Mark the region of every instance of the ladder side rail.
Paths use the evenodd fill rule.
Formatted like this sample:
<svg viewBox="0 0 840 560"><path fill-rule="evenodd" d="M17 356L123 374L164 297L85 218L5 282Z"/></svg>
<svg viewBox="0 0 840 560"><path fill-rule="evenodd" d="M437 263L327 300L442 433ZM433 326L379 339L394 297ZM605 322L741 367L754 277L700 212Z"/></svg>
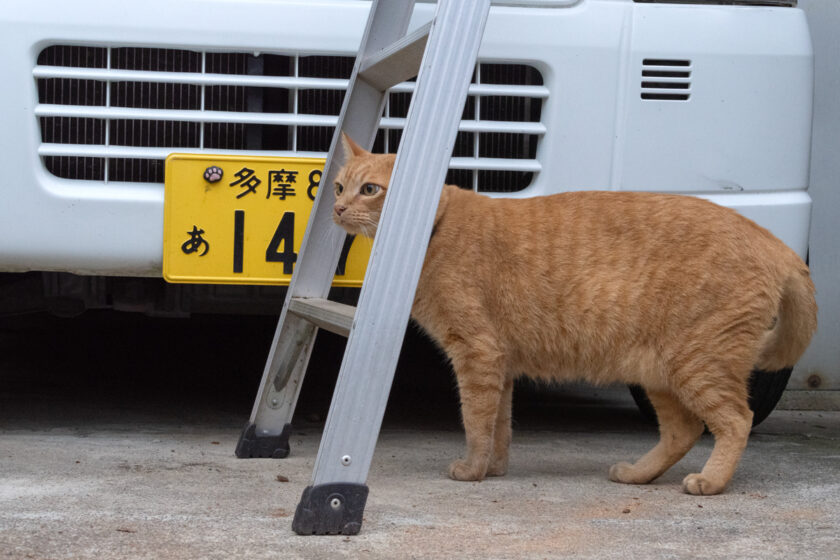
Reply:
<svg viewBox="0 0 840 560"><path fill-rule="evenodd" d="M280 342L287 339L297 340L301 331L309 328L308 322L289 313L288 308L292 297L306 297L325 298L328 294L346 234L335 226L331 219L334 203L334 191L330 188L340 167L334 164L337 155L343 161L341 130L355 137L369 149L372 145L383 109L386 95L358 78L362 60L405 35L414 5L414 0L374 0L342 107L321 179L319 187L293 274L279 319L250 418L250 425L255 425L257 435L271 436L281 434L291 419L311 352L316 331L311 332L311 340L291 372L280 371L284 345Z"/></svg>
<svg viewBox="0 0 840 560"><path fill-rule="evenodd" d="M284 310L292 297L327 297L346 233L333 225L332 216L335 197L331 186L344 160L341 132L345 132L369 150L373 143L385 103L385 92L379 90L359 78L359 72L364 60L406 35L415 0L373 0L367 25L353 69L321 179L319 187L287 294ZM307 252L317 252L317 258L306 258ZM322 251L330 254L333 258L323 258Z"/></svg>
<svg viewBox="0 0 840 560"><path fill-rule="evenodd" d="M489 9L489 0L440 0L410 108L391 180L392 189L388 193L345 354L318 454L312 481L314 487L337 482L363 484L366 480L429 239L482 35ZM376 351L372 351L371 341L376 341Z"/></svg>

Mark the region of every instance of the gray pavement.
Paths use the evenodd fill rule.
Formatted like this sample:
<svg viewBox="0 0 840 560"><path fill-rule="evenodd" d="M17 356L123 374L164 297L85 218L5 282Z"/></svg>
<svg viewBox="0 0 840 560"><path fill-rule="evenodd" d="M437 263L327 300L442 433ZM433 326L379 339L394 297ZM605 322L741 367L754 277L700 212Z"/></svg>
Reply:
<svg viewBox="0 0 840 560"><path fill-rule="evenodd" d="M20 319L0 326L0 559L124 559L405 558L488 559L573 558L840 559L840 412L775 411L755 432L727 494L699 498L680 493L681 478L700 469L711 448L710 436L655 484L644 486L619 485L606 479L610 464L638 457L656 442L655 428L642 420L625 389L518 387L513 410L516 421L509 476L477 483L454 482L445 478L447 464L462 453L463 442L452 379L431 345L409 334L369 479L370 492L362 532L354 537L298 537L290 529L295 507L311 475L341 342L327 337L316 343L315 370L307 374L292 439L292 456L283 460L238 460L232 452L251 407L273 329L274 319L216 318L164 321L123 314L87 314L74 320Z"/></svg>
<svg viewBox="0 0 840 560"><path fill-rule="evenodd" d="M456 423L422 416L388 420L381 435L369 481L371 490L361 535L350 537L297 537L290 530L293 511L312 471L322 424L300 421L292 436L293 454L285 460L237 460L232 454L244 417L193 404L117 406L92 398L69 401L33 394L3 394L0 427L0 558L168 558L616 558L840 558L840 412L776 411L753 435L741 465L726 495L698 498L680 493L681 477L700 468L711 447L710 436L654 485L625 486L607 481L607 470L613 462L637 457L656 442L655 431L641 420L623 391L600 390L590 398L559 397L556 405L529 415L516 428L509 476L477 483L452 482L444 476L446 465L461 452L463 438Z"/></svg>

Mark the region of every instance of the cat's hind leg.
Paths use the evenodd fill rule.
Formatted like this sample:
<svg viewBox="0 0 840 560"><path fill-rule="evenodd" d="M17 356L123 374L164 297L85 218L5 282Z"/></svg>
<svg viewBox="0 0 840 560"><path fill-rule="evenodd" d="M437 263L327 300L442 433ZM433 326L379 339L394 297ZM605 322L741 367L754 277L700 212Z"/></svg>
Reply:
<svg viewBox="0 0 840 560"><path fill-rule="evenodd" d="M611 481L632 484L646 484L657 478L678 461L691 449L703 431L703 423L670 393L659 391L647 391L648 396L656 412L660 431L660 440L655 447L633 464L623 462L613 465L608 473Z"/></svg>
<svg viewBox="0 0 840 560"><path fill-rule="evenodd" d="M509 460L509 449L512 436L512 410L513 378L509 376L505 382L497 414L494 432L493 450L490 463L487 472L487 476L504 476L507 472Z"/></svg>
<svg viewBox="0 0 840 560"><path fill-rule="evenodd" d="M506 377L503 366L503 358L494 340L484 339L480 336L473 336L469 347L465 344L452 348L447 348L456 374L460 396L462 417L466 435L467 447L466 458L454 461L449 467L449 476L455 480L468 481L483 480L487 475L494 449L495 429L500 407L505 389Z"/></svg>
<svg viewBox="0 0 840 560"><path fill-rule="evenodd" d="M751 428L753 414L748 405L746 395L741 398L726 399L723 403L700 412L715 440L713 451L700 473L690 474L684 478L682 487L685 492L694 495L712 495L722 492L733 476L747 442Z"/></svg>
<svg viewBox="0 0 840 560"><path fill-rule="evenodd" d="M687 360L688 366L675 371L673 387L679 399L698 417L705 423L715 440L712 452L700 473L690 474L683 481L683 491L695 495L710 495L722 492L732 477L746 445L752 425L753 414L749 407L747 381L751 367L752 356L748 352L750 345L741 339L734 339L734 349L725 349L720 352L729 358L725 361L720 359L708 360Z"/></svg>

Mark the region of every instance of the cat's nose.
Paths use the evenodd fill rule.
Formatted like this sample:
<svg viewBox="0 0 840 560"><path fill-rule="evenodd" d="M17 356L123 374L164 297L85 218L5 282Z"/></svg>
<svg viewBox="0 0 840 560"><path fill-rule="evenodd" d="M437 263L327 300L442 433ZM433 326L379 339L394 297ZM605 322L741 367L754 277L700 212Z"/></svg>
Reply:
<svg viewBox="0 0 840 560"><path fill-rule="evenodd" d="M335 213L339 216L341 216L346 209L346 207L342 205L338 204L337 203L334 207L334 209Z"/></svg>

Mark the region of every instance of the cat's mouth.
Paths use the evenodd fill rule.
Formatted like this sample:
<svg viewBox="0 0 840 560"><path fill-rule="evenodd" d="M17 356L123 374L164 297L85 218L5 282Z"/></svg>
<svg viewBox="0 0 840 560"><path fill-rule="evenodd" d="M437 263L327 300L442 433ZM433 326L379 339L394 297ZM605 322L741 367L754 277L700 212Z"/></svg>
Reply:
<svg viewBox="0 0 840 560"><path fill-rule="evenodd" d="M350 235L361 235L373 239L376 233L377 227L378 224L367 220L359 221L345 215L338 215L334 213L333 216L333 221Z"/></svg>
<svg viewBox="0 0 840 560"><path fill-rule="evenodd" d="M333 217L334 223L346 231L349 235L359 235L359 234L371 237L373 232L369 232L369 229L344 215L339 215L334 212Z"/></svg>
<svg viewBox="0 0 840 560"><path fill-rule="evenodd" d="M332 218L335 224L351 233L348 229L352 226L347 222L349 221L345 217L334 212Z"/></svg>

